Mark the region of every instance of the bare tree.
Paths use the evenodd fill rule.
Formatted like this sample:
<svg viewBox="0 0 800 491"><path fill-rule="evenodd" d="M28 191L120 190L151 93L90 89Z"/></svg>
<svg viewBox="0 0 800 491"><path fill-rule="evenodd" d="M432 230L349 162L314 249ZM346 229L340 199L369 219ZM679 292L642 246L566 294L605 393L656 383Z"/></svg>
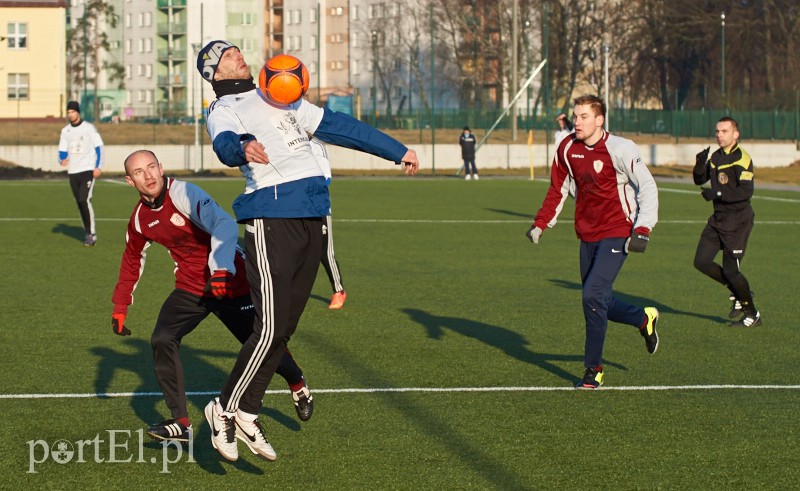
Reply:
<svg viewBox="0 0 800 491"><path fill-rule="evenodd" d="M67 46L68 74L74 86L88 87L90 81L95 91L93 113L96 118L99 114L99 100L97 96L97 84L101 71L106 71L110 81L119 81L121 88L124 77L124 66L119 63L101 59L103 52L110 52L110 45L106 31L107 27L115 28L119 19L112 4L102 0L89 0L84 6L84 12L68 35Z"/></svg>

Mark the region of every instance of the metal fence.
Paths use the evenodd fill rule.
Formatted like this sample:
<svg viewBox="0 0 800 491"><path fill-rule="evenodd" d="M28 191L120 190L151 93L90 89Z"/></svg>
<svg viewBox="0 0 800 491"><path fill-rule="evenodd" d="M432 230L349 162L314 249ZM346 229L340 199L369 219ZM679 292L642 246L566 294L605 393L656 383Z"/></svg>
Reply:
<svg viewBox="0 0 800 491"><path fill-rule="evenodd" d="M777 111L695 110L672 111L639 109L611 109L608 114L611 132L663 135L675 137L709 137L714 135L715 124L722 116L730 116L738 121L742 137L747 138L775 140L800 140L800 111ZM489 129L495 122L502 111L452 110L440 110L431 117L428 113L417 111L400 112L390 116L380 115L376 118L368 114L361 114L361 119L382 129L424 129L433 126L438 129L458 129L468 126L473 129ZM525 114L518 116L518 129L523 130L557 130L555 119L557 114L554 110L551 116L539 115L528 118ZM512 120L507 116L496 127L500 129L510 129Z"/></svg>

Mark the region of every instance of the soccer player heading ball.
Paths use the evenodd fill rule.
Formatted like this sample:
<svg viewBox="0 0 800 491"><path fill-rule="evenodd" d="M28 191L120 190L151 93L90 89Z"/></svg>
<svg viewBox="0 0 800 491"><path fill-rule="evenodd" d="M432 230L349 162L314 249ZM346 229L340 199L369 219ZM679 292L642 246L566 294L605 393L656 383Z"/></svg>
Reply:
<svg viewBox="0 0 800 491"><path fill-rule="evenodd" d="M582 96L574 100L574 133L566 136L558 146L552 166L551 184L543 203L526 235L531 242L538 244L545 228L554 226L567 196L573 191L575 196L575 229L580 241L580 269L583 291L583 306L586 334L584 363L587 370L576 388L594 389L603 384L602 352L609 320L636 327L644 338L647 351L652 354L657 350L659 340L656 329L659 314L656 308L631 305L613 296L612 286L629 252L644 252L651 232L657 221L658 197L655 181L640 156L637 147L632 141L612 135L603 130L606 108L603 100L595 96Z"/></svg>
<svg viewBox="0 0 800 491"><path fill-rule="evenodd" d="M405 174L416 175L419 165L416 153L391 137L347 115L318 107L301 98L289 104L281 104L267 99L257 87L244 58L237 47L225 41L212 41L199 52L197 67L204 78L212 84L217 99L210 104L207 124L215 152L223 164L240 169L246 180L245 191L232 203L237 221L244 224L247 275L256 312L254 332L242 347L232 371L219 396L206 405L205 414L212 431L212 445L226 460L238 459L237 437L254 453L270 461L277 457L257 420L265 391L280 361L286 344L295 331L315 281L322 253L322 224L330 209L329 191L323 172L311 148L310 134L324 142L366 152L405 166Z"/></svg>

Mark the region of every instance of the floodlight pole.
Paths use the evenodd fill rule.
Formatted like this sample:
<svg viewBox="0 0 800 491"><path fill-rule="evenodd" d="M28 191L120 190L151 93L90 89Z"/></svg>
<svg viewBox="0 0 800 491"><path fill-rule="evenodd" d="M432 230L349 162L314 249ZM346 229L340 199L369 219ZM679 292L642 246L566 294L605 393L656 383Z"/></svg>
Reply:
<svg viewBox="0 0 800 491"><path fill-rule="evenodd" d="M609 121L609 112L611 105L609 99L609 65L608 61L609 59L610 45L604 44L602 48L604 56L604 97L606 105L605 130L608 131L610 130Z"/></svg>
<svg viewBox="0 0 800 491"><path fill-rule="evenodd" d="M721 71L721 93L724 98L725 94L725 32L725 12L723 11L721 15L721 48L722 52Z"/></svg>

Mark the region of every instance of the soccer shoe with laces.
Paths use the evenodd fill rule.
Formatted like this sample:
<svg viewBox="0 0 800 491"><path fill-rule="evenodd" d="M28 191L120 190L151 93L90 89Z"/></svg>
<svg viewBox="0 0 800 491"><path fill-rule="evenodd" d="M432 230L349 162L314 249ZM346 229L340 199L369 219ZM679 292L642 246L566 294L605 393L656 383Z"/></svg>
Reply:
<svg viewBox="0 0 800 491"><path fill-rule="evenodd" d="M646 325L640 328L640 333L645 340L647 351L651 354L655 353L658 347L659 341L658 335L656 329L657 321L658 323L659 313L657 309L653 307L646 307L644 310L646 317Z"/></svg>
<svg viewBox="0 0 800 491"><path fill-rule="evenodd" d="M236 461L238 458L238 451L236 439L236 432L235 417L231 416L226 416L219 402L219 398L214 398L205 406L204 413L211 430L211 440L213 448L217 450L222 457L230 461Z"/></svg>
<svg viewBox="0 0 800 491"><path fill-rule="evenodd" d="M86 247L91 247L96 245L97 239L95 234L87 234L85 240L83 244Z"/></svg>
<svg viewBox="0 0 800 491"><path fill-rule="evenodd" d="M302 421L308 421L312 416L314 409L313 397L310 393L309 389L305 386L300 389L301 390L291 392L298 418Z"/></svg>
<svg viewBox="0 0 800 491"><path fill-rule="evenodd" d="M277 454L265 436L261 425L257 419L251 422L244 421L240 418L236 418L235 423L236 428L235 433L236 437L244 442L248 447L252 453L268 461L275 461L277 458Z"/></svg>
<svg viewBox="0 0 800 491"><path fill-rule="evenodd" d="M760 326L762 323L760 312L756 312L755 314L745 314L740 320L729 323L729 327L753 327Z"/></svg>
<svg viewBox="0 0 800 491"><path fill-rule="evenodd" d="M581 381L576 386L577 389L598 389L604 382L603 366L598 366L593 368L587 368Z"/></svg>
<svg viewBox="0 0 800 491"><path fill-rule="evenodd" d="M743 314L743 310L742 304L734 295L730 295L729 299L732 303L731 309L729 313L729 319L735 319L739 317ZM752 298L754 296L754 292L750 292Z"/></svg>
<svg viewBox="0 0 800 491"><path fill-rule="evenodd" d="M333 294L331 301L328 308L334 310L342 308L346 299L346 293L343 289L343 291L337 292Z"/></svg>
<svg viewBox="0 0 800 491"><path fill-rule="evenodd" d="M154 439L161 440L167 440L183 442L188 442L191 438L191 433L192 429L191 425L187 427L175 419L169 419L148 428L147 434Z"/></svg>

